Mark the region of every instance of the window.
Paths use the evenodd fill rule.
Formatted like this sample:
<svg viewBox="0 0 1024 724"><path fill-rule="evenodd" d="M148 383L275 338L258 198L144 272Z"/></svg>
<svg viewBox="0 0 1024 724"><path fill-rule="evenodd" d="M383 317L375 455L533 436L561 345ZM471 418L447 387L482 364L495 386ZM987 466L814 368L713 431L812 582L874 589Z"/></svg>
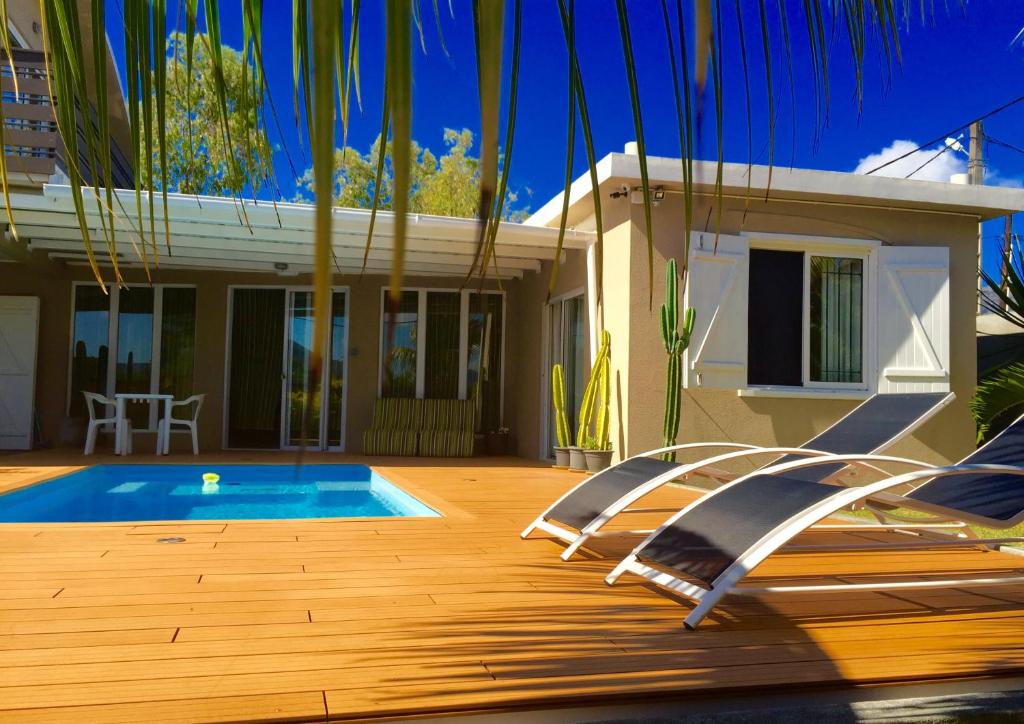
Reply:
<svg viewBox="0 0 1024 724"><path fill-rule="evenodd" d="M402 291L398 305L392 309L386 290L382 290L380 392L381 397L413 397L443 399L475 399L477 403L477 423L480 430L493 431L501 427L503 330L504 295L499 292L476 292L441 289L408 289Z"/></svg>
<svg viewBox="0 0 1024 724"><path fill-rule="evenodd" d="M747 383L756 386L861 386L865 384L864 369L864 258L775 249L751 249L749 254L747 352Z"/></svg>
<svg viewBox="0 0 1024 724"><path fill-rule="evenodd" d="M109 288L109 296L93 283L81 283L73 286L73 320L69 383L68 415L82 419L88 415L82 391L98 392L108 397L120 392L158 392L182 398L192 394L195 354L196 290L192 287L166 286L140 286L127 289ZM128 412L134 427L143 430L155 430L158 411L155 405L130 405Z"/></svg>

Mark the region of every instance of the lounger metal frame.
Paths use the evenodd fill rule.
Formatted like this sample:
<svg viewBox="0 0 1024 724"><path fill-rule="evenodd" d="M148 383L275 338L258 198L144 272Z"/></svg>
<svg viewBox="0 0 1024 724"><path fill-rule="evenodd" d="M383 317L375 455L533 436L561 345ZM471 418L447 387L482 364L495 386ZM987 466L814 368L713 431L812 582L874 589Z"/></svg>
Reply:
<svg viewBox="0 0 1024 724"><path fill-rule="evenodd" d="M782 548L797 535L811 528L820 521L856 503L905 485L949 476L984 473L1024 476L1024 468L992 464L956 465L934 468L918 461L880 455L834 455L779 464L740 478L719 488L679 511L643 541L606 577L605 582L611 586L626 572L633 573L698 604L683 621L687 629L695 629L725 595L754 595L771 593L902 590L906 589L1001 585L1024 582L1024 576L1005 576L981 578L935 579L844 584L771 586L756 588L738 585L747 575L768 557ZM875 465L889 463L914 464L921 469L860 486L837 488L834 494L810 506L780 523L738 557L706 587L683 579L671 573L642 563L641 554L646 545L688 512L718 494L757 475L784 475L789 471L811 465L866 462ZM865 529L903 531L929 538L912 544L883 544L869 546L895 551L903 547L981 547L1024 556L1024 550L1007 548L1007 544L1024 542L1024 538L979 538L965 526L965 532L955 535L931 530L944 525L940 522L918 522L916 526L898 521L890 524L883 523L848 526L855 531ZM966 525L972 523L994 528L1010 528L1024 520L1024 511L1009 521L986 519L901 497L898 501L902 507L943 516L943 520L958 520ZM817 548L857 550L864 546L836 544Z"/></svg>
<svg viewBox="0 0 1024 724"><path fill-rule="evenodd" d="M667 453L685 452L705 448L724 448L732 451L690 463L682 463L627 492L604 510L582 529L575 531L549 521L546 516L562 502L588 483L600 472L586 478L556 500L523 530L519 537L525 539L535 530L541 530L569 544L559 557L566 562L591 538L602 535L601 528L622 512L641 512L631 506L645 496L664 485L684 476L698 474L723 462L761 454L790 455L813 457L831 456L832 453L807 448L769 447L727 442L703 442L682 444L650 450L631 457L626 460L651 457ZM877 453L894 445L930 419L956 398L952 391L909 425L869 452ZM858 405L814 438L819 437L838 426L859 409ZM613 534L645 534L650 530L617 531ZM828 479L833 480L844 471L838 471ZM627 461L622 461L604 470L608 470Z"/></svg>

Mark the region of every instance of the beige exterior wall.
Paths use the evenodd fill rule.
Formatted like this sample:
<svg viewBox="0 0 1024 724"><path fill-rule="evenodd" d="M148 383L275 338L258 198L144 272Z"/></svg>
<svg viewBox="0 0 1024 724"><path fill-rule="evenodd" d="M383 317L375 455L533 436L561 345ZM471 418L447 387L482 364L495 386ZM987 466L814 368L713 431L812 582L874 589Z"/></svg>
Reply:
<svg viewBox="0 0 1024 724"><path fill-rule="evenodd" d="M31 264L0 262L0 295L40 296L40 329L36 386L36 408L44 442L60 445L67 401L71 324L72 282L92 280L89 268L66 266L37 259ZM198 427L202 449L222 449L223 443L228 296L230 285L259 286L309 286L309 275L283 277L275 275L208 271L157 271L154 276L155 283L192 284L197 289L196 360L193 391L207 394ZM360 452L362 432L369 424L377 392L380 333L380 294L388 279L383 276L337 276L335 286L349 286L349 355L346 442L347 452ZM461 278L409 277L405 284L410 287L459 288ZM149 451L155 443L152 435L138 434L135 447L140 451ZM128 270L126 276L128 284L145 284L141 270ZM528 372L515 364L506 364L513 380ZM517 284L505 284L510 306ZM515 334L510 323L508 349L515 349ZM182 435L171 439L177 448L188 444ZM506 404L516 405L506 393ZM527 368L532 375L537 365ZM484 288L496 288L490 282Z"/></svg>
<svg viewBox="0 0 1024 724"><path fill-rule="evenodd" d="M894 449L896 453L938 462L959 459L974 446L974 427L967 404L973 393L976 377L975 318L977 220L959 215L775 202L756 199L745 206L742 201L727 202L722 216L722 233L751 231L873 239L892 245L946 246L950 248L950 282L951 388L956 394L955 402ZM630 341L625 415L626 445L619 449L631 454L660 446L666 360L660 337L659 306L663 300L666 259L683 255L682 196L671 195L654 210L654 306L650 306L643 207L623 200L606 206L606 226L617 230L626 224L631 227L628 328L620 309L605 312L605 320L615 338L627 333ZM834 422L858 403L852 400L739 397L734 391L687 390L683 398L679 442L721 440L772 445L799 445ZM605 255L605 277L620 280L621 257L611 248ZM694 214L695 224L710 217L707 204L697 203Z"/></svg>

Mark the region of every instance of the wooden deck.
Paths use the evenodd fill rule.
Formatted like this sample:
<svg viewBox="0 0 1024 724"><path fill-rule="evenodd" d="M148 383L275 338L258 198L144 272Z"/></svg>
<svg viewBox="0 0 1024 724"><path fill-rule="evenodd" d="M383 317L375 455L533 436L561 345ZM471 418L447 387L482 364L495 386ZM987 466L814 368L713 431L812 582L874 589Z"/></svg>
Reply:
<svg viewBox="0 0 1024 724"><path fill-rule="evenodd" d="M629 577L609 588L601 580L627 542L587 560L561 563L558 545L547 539L519 540L518 532L544 506L579 477L518 461L450 463L380 461L379 472L445 514L437 519L191 523L0 525L0 720L26 722L249 721L319 721L511 710L761 690L776 692L820 685L866 685L1014 674L1024 671L1024 588L808 595L729 601L695 633L681 628L686 606ZM757 571L760 578L836 580L859 574L966 572L1024 568L1022 558L974 551L780 555ZM81 464L78 456L37 453L0 457L0 491L64 470L62 464ZM676 488L659 494L656 504L677 505L690 495ZM254 456L216 455L203 461L228 462ZM292 463L294 456L266 455L256 460ZM183 537L182 543L159 543L166 537Z"/></svg>

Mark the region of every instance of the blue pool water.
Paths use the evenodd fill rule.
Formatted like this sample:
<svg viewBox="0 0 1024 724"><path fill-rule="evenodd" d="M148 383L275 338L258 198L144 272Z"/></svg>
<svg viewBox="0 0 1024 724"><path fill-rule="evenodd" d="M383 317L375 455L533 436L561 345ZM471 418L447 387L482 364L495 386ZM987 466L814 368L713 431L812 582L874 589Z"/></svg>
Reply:
<svg viewBox="0 0 1024 724"><path fill-rule="evenodd" d="M98 465L0 496L0 522L90 522L180 520L230 520L413 516L439 516L437 512L362 465ZM203 482L207 472L219 476L218 482Z"/></svg>

